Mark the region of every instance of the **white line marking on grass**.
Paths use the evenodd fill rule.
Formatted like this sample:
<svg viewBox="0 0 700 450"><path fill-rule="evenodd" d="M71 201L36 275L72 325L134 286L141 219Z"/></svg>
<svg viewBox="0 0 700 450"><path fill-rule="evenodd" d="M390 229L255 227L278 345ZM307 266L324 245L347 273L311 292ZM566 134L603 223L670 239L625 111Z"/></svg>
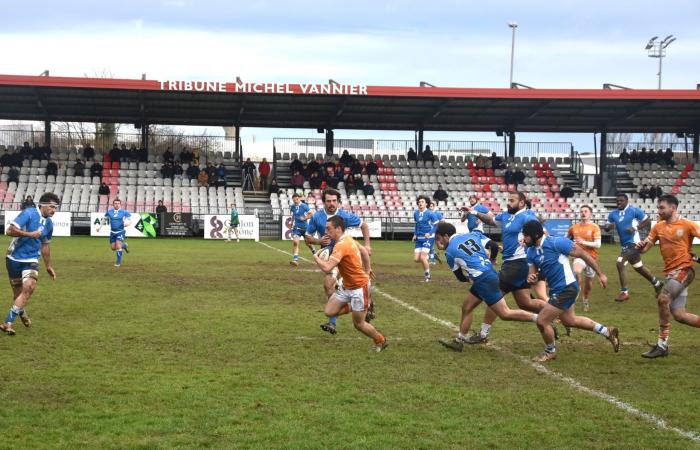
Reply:
<svg viewBox="0 0 700 450"><path fill-rule="evenodd" d="M541 373L563 382L575 390L607 402L631 415L636 416L650 423L658 428L670 431L700 444L700 434L675 427L668 424L666 420L641 410L628 403L602 391L590 388L582 384L578 381L548 368L541 364L533 362L526 357L514 353L504 348L491 344L486 344L491 348L510 356ZM395 303L424 317L429 320L454 330L458 328L455 324L438 318L415 307L375 287L373 291L385 297ZM258 242L269 248L291 256L291 253L285 251L269 245L263 242ZM304 260L310 262L307 258L299 257Z"/></svg>

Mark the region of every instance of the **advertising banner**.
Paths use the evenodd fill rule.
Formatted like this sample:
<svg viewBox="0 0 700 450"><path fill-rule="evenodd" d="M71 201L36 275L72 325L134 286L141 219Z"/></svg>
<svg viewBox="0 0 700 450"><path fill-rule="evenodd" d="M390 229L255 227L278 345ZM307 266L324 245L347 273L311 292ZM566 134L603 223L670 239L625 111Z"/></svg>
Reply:
<svg viewBox="0 0 700 450"><path fill-rule="evenodd" d="M159 234L162 236L192 236L195 234L193 224L193 218L192 213L163 213L158 215L159 221Z"/></svg>
<svg viewBox="0 0 700 450"><path fill-rule="evenodd" d="M71 234L72 217L71 212L57 211L51 219L54 227L53 236L70 236ZM21 211L6 210L5 215L4 223L6 235L10 224L21 212Z"/></svg>
<svg viewBox="0 0 700 450"><path fill-rule="evenodd" d="M228 239L230 230L231 239L235 239L235 234L230 228L230 215L225 214L221 215L204 215L204 239ZM259 242L259 219L253 215L239 215L239 225L238 230L240 239L253 239Z"/></svg>
<svg viewBox="0 0 700 450"><path fill-rule="evenodd" d="M126 233L126 237L156 237L157 220L155 214L149 213L133 213L132 211L130 224L125 229ZM94 212L90 214L91 224L90 229L91 236L99 236L106 237L110 236L111 231L109 218L105 216L105 212Z"/></svg>
<svg viewBox="0 0 700 450"><path fill-rule="evenodd" d="M544 228L546 229L550 236L557 237L566 237L568 231L572 224L572 221L569 219L548 219L544 224Z"/></svg>

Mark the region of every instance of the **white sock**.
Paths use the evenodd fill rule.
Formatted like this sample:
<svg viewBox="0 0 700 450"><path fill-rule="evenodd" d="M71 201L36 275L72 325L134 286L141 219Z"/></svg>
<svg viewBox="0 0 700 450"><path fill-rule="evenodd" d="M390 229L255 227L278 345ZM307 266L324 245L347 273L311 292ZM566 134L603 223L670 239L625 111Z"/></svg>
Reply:
<svg viewBox="0 0 700 450"><path fill-rule="evenodd" d="M538 319L538 314L533 314L532 321L536 323Z"/></svg>
<svg viewBox="0 0 700 450"><path fill-rule="evenodd" d="M595 322L594 327L594 331L597 333L602 335L609 338L610 334L608 328L601 324Z"/></svg>
<svg viewBox="0 0 700 450"><path fill-rule="evenodd" d="M490 324L483 323L481 324L480 335L483 337L487 337L489 333L491 326Z"/></svg>
<svg viewBox="0 0 700 450"><path fill-rule="evenodd" d="M460 332L459 332L457 336L457 340L459 340L463 341L467 339L467 336L466 336Z"/></svg>

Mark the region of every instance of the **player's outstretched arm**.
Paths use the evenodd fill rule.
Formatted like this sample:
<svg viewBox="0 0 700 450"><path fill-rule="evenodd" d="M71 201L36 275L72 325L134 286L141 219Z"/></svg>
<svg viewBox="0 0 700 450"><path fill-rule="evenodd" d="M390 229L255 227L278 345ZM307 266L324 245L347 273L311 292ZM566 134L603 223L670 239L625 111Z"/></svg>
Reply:
<svg viewBox="0 0 700 450"><path fill-rule="evenodd" d="M598 277L601 287L606 288L607 284L607 277L601 270L596 260L587 252L580 247L575 244L570 252L569 256L582 259L590 268L594 270Z"/></svg>
<svg viewBox="0 0 700 450"><path fill-rule="evenodd" d="M42 244L41 248L41 252L42 258L45 264L47 272L51 277L54 281L56 278L56 273L52 265L51 257L50 252L50 246L48 242Z"/></svg>

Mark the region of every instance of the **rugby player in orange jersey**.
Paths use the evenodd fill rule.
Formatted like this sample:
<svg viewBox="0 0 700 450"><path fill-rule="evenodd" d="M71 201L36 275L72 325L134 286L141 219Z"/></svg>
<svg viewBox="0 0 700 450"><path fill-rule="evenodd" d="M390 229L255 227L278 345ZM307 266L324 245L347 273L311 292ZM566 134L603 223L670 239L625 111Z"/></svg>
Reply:
<svg viewBox="0 0 700 450"><path fill-rule="evenodd" d="M677 321L700 329L700 316L686 311L687 288L694 279L693 257L690 251L694 237L700 238L700 228L696 223L683 218L678 213L678 200L675 196L667 194L660 197L657 204L659 220L651 230L646 239L636 244L638 250L642 253L647 252L658 240L661 255L664 261L665 284L657 296L657 301L659 313L659 337L656 345L641 355L646 358L664 357L668 355L668 343L671 315Z"/></svg>
<svg viewBox="0 0 700 450"><path fill-rule="evenodd" d="M345 234L345 223L343 218L337 215L327 218L326 233L335 243L332 253L327 261L322 260L317 252L314 256L315 261L324 273L329 274L336 266L343 281L342 285L329 299L325 308L325 316L332 317L342 314L352 313L353 324L358 331L373 339L374 343L373 350L379 352L388 346L386 338L369 323L365 319L369 305L369 284L372 274L369 253L360 247L350 235Z"/></svg>
<svg viewBox="0 0 700 450"><path fill-rule="evenodd" d="M574 241L578 246L591 255L596 262L598 261L598 250L601 246L601 232L600 227L591 221L592 213L591 206L585 205L580 207L581 222L572 225L568 231L568 237ZM591 292L595 273L581 258L575 258L572 265L573 269L577 276L579 284L582 288L581 296L582 294L583 312L589 311L589 296Z"/></svg>

